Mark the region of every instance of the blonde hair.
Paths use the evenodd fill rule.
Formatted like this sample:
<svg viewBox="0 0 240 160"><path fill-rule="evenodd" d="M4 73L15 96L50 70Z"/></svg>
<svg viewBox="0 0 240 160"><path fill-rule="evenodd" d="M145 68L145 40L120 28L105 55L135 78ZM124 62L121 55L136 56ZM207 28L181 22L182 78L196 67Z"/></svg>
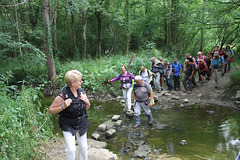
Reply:
<svg viewBox="0 0 240 160"><path fill-rule="evenodd" d="M82 76L81 72L80 72L77 70L69 70L71 71L67 71L65 75L64 80L68 86L71 86L71 83L76 81L82 78Z"/></svg>

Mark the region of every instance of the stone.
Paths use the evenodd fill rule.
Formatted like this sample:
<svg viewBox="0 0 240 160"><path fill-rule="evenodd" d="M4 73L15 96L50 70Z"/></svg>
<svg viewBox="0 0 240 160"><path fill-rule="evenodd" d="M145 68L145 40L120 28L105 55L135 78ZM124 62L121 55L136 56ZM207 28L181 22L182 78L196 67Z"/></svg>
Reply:
<svg viewBox="0 0 240 160"><path fill-rule="evenodd" d="M155 103L156 102L158 101L158 96L156 95L155 94L153 98Z"/></svg>
<svg viewBox="0 0 240 160"><path fill-rule="evenodd" d="M116 130L111 128L112 129L107 130L106 135L107 138L111 138L115 136L116 132Z"/></svg>
<svg viewBox="0 0 240 160"><path fill-rule="evenodd" d="M91 149L88 149L88 160L116 160L118 159L117 155L107 149L89 148Z"/></svg>
<svg viewBox="0 0 240 160"><path fill-rule="evenodd" d="M173 95L167 92L162 95L166 96L170 96Z"/></svg>
<svg viewBox="0 0 240 160"><path fill-rule="evenodd" d="M172 96L171 99L174 100L179 100L179 97L177 96Z"/></svg>
<svg viewBox="0 0 240 160"><path fill-rule="evenodd" d="M235 101L235 104L239 105L240 103L240 101Z"/></svg>
<svg viewBox="0 0 240 160"><path fill-rule="evenodd" d="M106 148L107 147L107 143L102 141L99 141L91 139L87 139L88 147L91 148Z"/></svg>
<svg viewBox="0 0 240 160"><path fill-rule="evenodd" d="M132 117L134 116L134 112L131 110L132 111L127 111L125 114L127 115L125 116Z"/></svg>
<svg viewBox="0 0 240 160"><path fill-rule="evenodd" d="M187 141L186 140L182 140L178 143L181 145L186 145L187 143Z"/></svg>
<svg viewBox="0 0 240 160"><path fill-rule="evenodd" d="M116 121L120 119L120 115L115 115L112 117L112 121Z"/></svg>
<svg viewBox="0 0 240 160"><path fill-rule="evenodd" d="M238 100L240 100L240 91L239 89L236 93L235 99Z"/></svg>
<svg viewBox="0 0 240 160"><path fill-rule="evenodd" d="M108 129L107 128L106 124L101 124L99 125L97 130L100 131L104 132Z"/></svg>
<svg viewBox="0 0 240 160"><path fill-rule="evenodd" d="M216 111L211 111L207 110L206 112L210 114L214 114L215 112Z"/></svg>
<svg viewBox="0 0 240 160"><path fill-rule="evenodd" d="M143 145L141 146L134 152L133 157L138 158L146 158L149 153L151 153L151 146L147 145Z"/></svg>
<svg viewBox="0 0 240 160"><path fill-rule="evenodd" d="M198 97L202 97L202 93L201 93L196 96Z"/></svg>
<svg viewBox="0 0 240 160"><path fill-rule="evenodd" d="M113 128L113 127L115 123L115 122L112 121L112 120L108 120L103 123L103 124L107 125L106 126L107 131L108 130L112 128Z"/></svg>
<svg viewBox="0 0 240 160"><path fill-rule="evenodd" d="M100 134L96 133L93 133L91 137L91 138L95 140L99 140L100 138Z"/></svg>
<svg viewBox="0 0 240 160"><path fill-rule="evenodd" d="M179 107L183 108L184 106L184 104L181 104Z"/></svg>
<svg viewBox="0 0 240 160"><path fill-rule="evenodd" d="M122 120L117 120L114 125L114 126L118 126L117 127L122 125L123 120L122 122Z"/></svg>
<svg viewBox="0 0 240 160"><path fill-rule="evenodd" d="M98 110L103 108L101 107L103 106L97 106L93 108L96 109Z"/></svg>
<svg viewBox="0 0 240 160"><path fill-rule="evenodd" d="M156 129L161 130L162 130L166 127L168 126L164 124L161 124L157 123L156 125Z"/></svg>
<svg viewBox="0 0 240 160"><path fill-rule="evenodd" d="M188 103L190 101L188 99L184 99L183 103Z"/></svg>
<svg viewBox="0 0 240 160"><path fill-rule="evenodd" d="M125 100L121 100L121 103L125 103Z"/></svg>

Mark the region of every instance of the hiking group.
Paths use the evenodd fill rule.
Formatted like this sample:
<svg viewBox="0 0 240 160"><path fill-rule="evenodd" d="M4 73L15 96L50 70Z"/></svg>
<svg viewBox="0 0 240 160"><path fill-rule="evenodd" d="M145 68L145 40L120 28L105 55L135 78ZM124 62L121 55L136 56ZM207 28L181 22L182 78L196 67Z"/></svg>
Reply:
<svg viewBox="0 0 240 160"><path fill-rule="evenodd" d="M134 114L136 123L132 128L140 127L140 119L141 109L144 110L148 118L148 124L152 125L153 118L150 109L154 103L153 98L153 89L155 93L160 92L164 90L164 83L166 83L166 89L171 92L172 91L177 91L181 90L180 79L182 73L184 74L182 82L185 89L184 91L191 94L193 88L197 86L195 79L195 75L198 71L198 83L202 83L203 86L210 78L213 74L215 75L216 89L219 89L220 85L220 79L225 73L230 71L234 53L233 52L228 45L225 49L218 50L220 49L216 45L216 49L211 52L208 52L206 57L202 51L198 51L196 59L187 52L183 67L180 62L179 63L176 57L171 64L167 59L151 57L150 59L151 63L149 70L145 66L141 66L139 73L139 75L135 76L130 72L127 69L125 65L121 65L121 73L116 77L107 81L110 82L120 80L122 84L121 86L126 105L125 109L127 112L131 112L131 94L133 89L134 107ZM135 84L133 85L131 80L135 80ZM172 78L173 78L174 83L171 82Z"/></svg>

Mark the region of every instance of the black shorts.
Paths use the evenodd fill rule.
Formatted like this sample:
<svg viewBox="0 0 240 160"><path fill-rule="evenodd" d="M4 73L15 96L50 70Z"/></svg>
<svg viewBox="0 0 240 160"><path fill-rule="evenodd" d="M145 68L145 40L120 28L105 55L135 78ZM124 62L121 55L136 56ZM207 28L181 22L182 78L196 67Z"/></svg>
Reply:
<svg viewBox="0 0 240 160"><path fill-rule="evenodd" d="M199 72L199 75L205 76L207 73L206 69L205 71L201 72Z"/></svg>

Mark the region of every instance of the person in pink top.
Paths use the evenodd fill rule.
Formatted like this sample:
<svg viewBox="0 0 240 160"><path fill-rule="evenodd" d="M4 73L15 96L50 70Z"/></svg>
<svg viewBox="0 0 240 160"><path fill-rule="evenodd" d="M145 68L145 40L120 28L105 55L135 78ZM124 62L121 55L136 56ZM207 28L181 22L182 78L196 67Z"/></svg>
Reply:
<svg viewBox="0 0 240 160"><path fill-rule="evenodd" d="M131 111L131 100L132 84L132 79L135 79L134 75L128 71L126 70L126 66L124 65L121 66L121 71L122 71L118 76L112 79L109 79L108 82L110 82L120 80L122 84L121 87L123 92L123 96L125 100L126 106L126 108L124 108L128 111Z"/></svg>
<svg viewBox="0 0 240 160"><path fill-rule="evenodd" d="M207 71L208 73L208 68L206 62L205 63L203 59L200 59L198 66L199 64L199 74L201 78L203 84L204 82L205 84L206 79Z"/></svg>

